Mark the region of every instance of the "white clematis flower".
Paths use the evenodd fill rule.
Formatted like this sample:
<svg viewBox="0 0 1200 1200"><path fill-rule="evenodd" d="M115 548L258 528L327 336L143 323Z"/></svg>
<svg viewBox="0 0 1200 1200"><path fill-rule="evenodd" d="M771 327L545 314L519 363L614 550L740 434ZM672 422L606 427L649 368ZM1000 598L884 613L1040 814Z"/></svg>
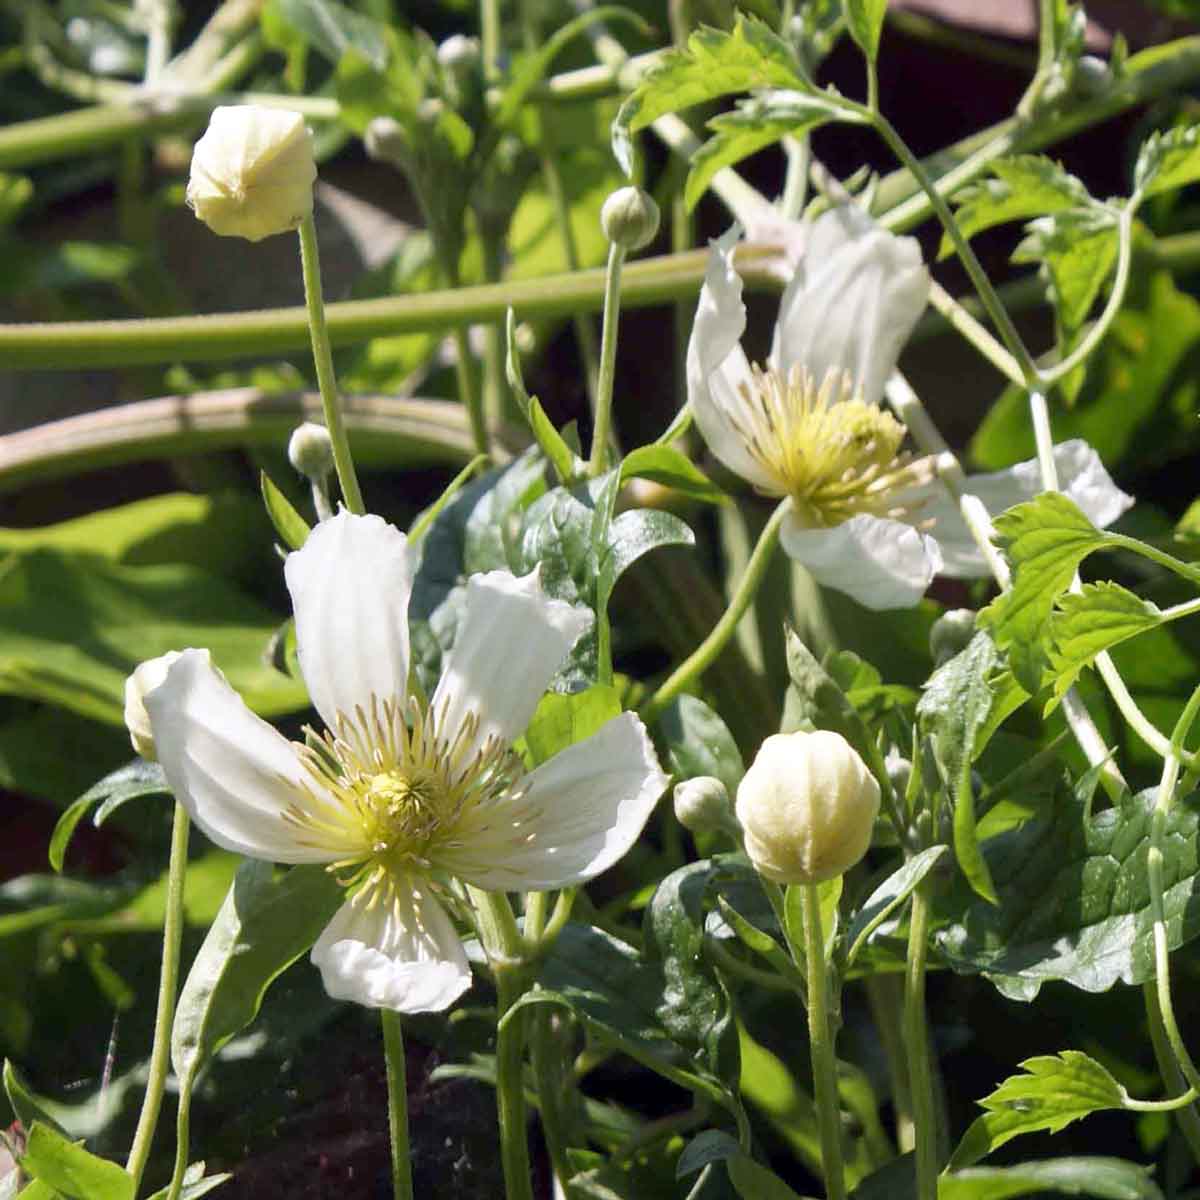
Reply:
<svg viewBox="0 0 1200 1200"><path fill-rule="evenodd" d="M739 342L747 323L741 281L733 265L737 228L713 244L688 349L688 395L695 420L714 455L763 494L793 499L780 531L781 545L820 582L875 610L915 605L938 572L964 577L986 574L986 565L928 459L915 459L901 448L908 430L880 406L884 385L927 302L930 284L917 241L880 231L860 209L843 205L806 224L779 221L755 233L781 243L793 271L782 296L770 355L764 367L751 366ZM1133 502L1113 484L1093 449L1075 440L1055 450L1062 488L1098 526L1110 523ZM1036 463L1024 463L1008 471L967 478L966 485L994 514L1041 491Z"/></svg>
<svg viewBox="0 0 1200 1200"><path fill-rule="evenodd" d="M186 650L168 665L163 682L144 695L157 754L173 790L198 825L217 844L244 855L282 863L326 863L348 883L348 898L311 950L327 990L334 997L408 1013L445 1009L469 986L471 977L460 937L438 897L439 880L447 875L488 890L542 890L583 882L606 869L629 850L667 783L641 721L628 712L530 772L511 748L591 614L544 595L535 572L520 579L501 571L470 578L464 616L433 697L427 704L407 691L410 657L407 612L413 572L405 536L380 518L342 513L316 526L302 550L288 556L284 573L294 603L299 661L326 733L304 744L290 742L248 708L200 650Z"/></svg>

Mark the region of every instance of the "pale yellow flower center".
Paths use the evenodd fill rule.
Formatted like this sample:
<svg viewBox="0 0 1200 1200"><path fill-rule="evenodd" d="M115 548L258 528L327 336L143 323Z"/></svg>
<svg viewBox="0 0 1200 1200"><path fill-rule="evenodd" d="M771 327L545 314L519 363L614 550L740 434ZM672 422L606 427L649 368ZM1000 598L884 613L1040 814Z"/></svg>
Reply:
<svg viewBox="0 0 1200 1200"><path fill-rule="evenodd" d="M902 491L924 483L933 477L932 459L916 459L901 450L907 427L879 407L862 401L848 372L829 370L819 388L807 370L796 364L788 372L752 367L752 381L739 389L746 406L741 414L730 415L735 428L753 458L773 480L772 494L792 496L796 518L807 528L833 527L860 513L911 521L916 508L901 497Z"/></svg>
<svg viewBox="0 0 1200 1200"><path fill-rule="evenodd" d="M389 896L396 874L424 873L436 867L437 852L461 847L463 834L487 822L488 810L503 798L510 799L522 790L525 771L521 759L504 743L492 736L476 746L479 721L471 713L450 738L442 730L444 711L439 714L411 699L407 717L394 700L371 699L369 711L358 706L353 717L339 716L336 730L319 735L307 729L308 741L296 748L313 785L282 816L301 832L300 843L340 854L329 870L351 872L341 882L369 895L368 904Z"/></svg>

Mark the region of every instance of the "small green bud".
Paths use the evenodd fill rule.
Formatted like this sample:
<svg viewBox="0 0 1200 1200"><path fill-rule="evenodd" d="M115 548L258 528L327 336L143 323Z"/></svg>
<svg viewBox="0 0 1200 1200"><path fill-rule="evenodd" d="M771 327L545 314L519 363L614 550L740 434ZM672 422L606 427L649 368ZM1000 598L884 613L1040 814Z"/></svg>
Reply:
<svg viewBox="0 0 1200 1200"><path fill-rule="evenodd" d="M681 825L695 834L720 830L740 837L740 832L726 787L719 779L708 775L686 780L676 785L673 796L675 814Z"/></svg>
<svg viewBox="0 0 1200 1200"><path fill-rule="evenodd" d="M287 110L254 105L215 107L206 131L194 148L186 197L196 216L218 235L242 237L253 241L298 228L304 218L312 214L316 170L312 138L301 114Z"/></svg>
<svg viewBox="0 0 1200 1200"><path fill-rule="evenodd" d="M936 620L930 630L930 648L936 667L941 666L965 648L974 636L976 613L968 609L957 609L948 611Z"/></svg>
<svg viewBox="0 0 1200 1200"><path fill-rule="evenodd" d="M860 756L840 734L824 730L768 736L737 790L736 813L744 831L746 852L759 874L779 884L816 883L839 876L860 860L869 847L880 802L880 787Z"/></svg>
<svg viewBox="0 0 1200 1200"><path fill-rule="evenodd" d="M658 231L660 216L658 206L649 194L637 187L627 186L612 193L603 204L600 217L602 228L609 242L617 244L627 251L637 251L651 242Z"/></svg>
<svg viewBox="0 0 1200 1200"><path fill-rule="evenodd" d="M323 483L334 469L334 458L331 437L325 426L314 422L304 422L291 435L287 451L289 460L296 471L311 482Z"/></svg>

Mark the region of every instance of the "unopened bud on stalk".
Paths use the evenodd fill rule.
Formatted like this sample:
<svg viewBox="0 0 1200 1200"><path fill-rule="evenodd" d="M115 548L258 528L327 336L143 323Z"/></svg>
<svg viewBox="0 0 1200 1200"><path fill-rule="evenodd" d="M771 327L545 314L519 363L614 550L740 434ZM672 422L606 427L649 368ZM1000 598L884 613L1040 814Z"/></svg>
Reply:
<svg viewBox="0 0 1200 1200"><path fill-rule="evenodd" d="M606 238L627 251L635 251L642 248L652 241L658 230L660 217L658 206L650 195L641 189L633 186L626 186L612 193L603 204L600 219Z"/></svg>
<svg viewBox="0 0 1200 1200"><path fill-rule="evenodd" d="M151 762L157 761L153 731L149 715L144 703L146 695L164 682L171 666L180 656L180 652L172 651L155 658L142 662L126 680L124 717L133 747L142 758ZM200 651L211 665L211 659L207 650Z"/></svg>
<svg viewBox="0 0 1200 1200"><path fill-rule="evenodd" d="M701 776L681 782L674 787L673 798L675 814L681 825L693 833L721 831L740 837L740 832L727 789L720 779L709 776Z"/></svg>
<svg viewBox="0 0 1200 1200"><path fill-rule="evenodd" d="M442 41L437 48L437 59L440 65L450 70L459 71L471 70L479 65L481 57L481 47L478 39L459 34L455 34Z"/></svg>
<svg viewBox="0 0 1200 1200"><path fill-rule="evenodd" d="M940 666L964 649L969 643L975 632L976 612L968 609L956 609L947 611L935 621L930 631L930 649L936 666Z"/></svg>
<svg viewBox="0 0 1200 1200"><path fill-rule="evenodd" d="M335 464L331 437L325 426L314 422L303 422L291 435L287 450L289 461L296 471L314 484L325 482L334 469Z"/></svg>
<svg viewBox="0 0 1200 1200"><path fill-rule="evenodd" d="M746 852L760 875L781 884L820 882L843 874L867 852L880 802L880 787L859 755L839 733L817 731L768 736L738 788L736 811L744 831Z"/></svg>
<svg viewBox="0 0 1200 1200"><path fill-rule="evenodd" d="M186 199L198 218L219 235L238 236L257 241L274 234L295 230L312 211L316 170L312 139L301 113L256 105L221 106L214 109L207 130L194 149Z"/></svg>

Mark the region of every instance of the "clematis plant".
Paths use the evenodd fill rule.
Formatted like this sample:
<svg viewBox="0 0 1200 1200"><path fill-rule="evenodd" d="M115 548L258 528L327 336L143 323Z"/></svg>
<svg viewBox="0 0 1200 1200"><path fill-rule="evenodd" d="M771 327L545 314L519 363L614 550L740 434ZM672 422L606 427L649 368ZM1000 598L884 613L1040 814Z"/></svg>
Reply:
<svg viewBox="0 0 1200 1200"><path fill-rule="evenodd" d="M736 227L713 244L686 357L688 397L696 422L714 456L763 494L792 500L779 531L782 547L820 582L875 610L915 605L938 573L964 578L986 574L986 565L957 509L938 480L932 458L916 458L903 449L907 429L880 405L884 386L927 302L931 282L916 241L879 230L859 208L844 204L807 223L779 221L762 234L782 241L792 270L782 297L768 362L752 366L739 343L747 323L741 281L732 262L740 234ZM1099 527L1112 523L1133 501L1113 483L1095 451L1077 439L1055 448L1061 487ZM967 478L965 487L996 513L1041 491L1037 464L1031 461L1005 471Z"/></svg>
<svg viewBox="0 0 1200 1200"><path fill-rule="evenodd" d="M325 732L294 743L252 713L201 650L186 650L167 663L161 682L144 694L156 754L175 793L198 826L217 844L246 856L282 863L327 863L347 887L347 898L311 951L331 996L404 1013L444 1010L467 989L471 978L464 947L444 904L457 880L487 891L554 889L588 880L619 860L638 836L667 782L640 719L627 712L531 771L511 747L591 614L544 595L536 572L519 578L498 570L468 580L464 616L433 697L426 702L408 688L411 658L407 614L414 570L405 535L378 517L342 513L316 526L302 549L288 556L284 573L294 604L299 662Z"/></svg>

